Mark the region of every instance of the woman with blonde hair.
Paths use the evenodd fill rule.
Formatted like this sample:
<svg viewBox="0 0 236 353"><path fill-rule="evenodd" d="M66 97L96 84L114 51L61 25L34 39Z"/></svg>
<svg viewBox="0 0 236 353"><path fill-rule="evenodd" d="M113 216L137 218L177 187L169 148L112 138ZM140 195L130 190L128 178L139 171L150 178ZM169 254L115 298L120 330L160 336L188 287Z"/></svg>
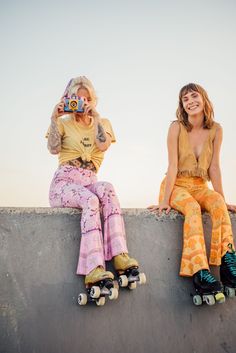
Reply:
<svg viewBox="0 0 236 353"><path fill-rule="evenodd" d="M102 119L96 109L97 98L92 84L84 75L71 80L68 85L61 100L55 107L52 114L50 127L47 135L48 139L48 149L53 154L58 154L59 160L59 166L51 183L49 196L51 207L69 207L82 208L81 225L81 236L80 252L77 270L77 274L85 275L85 285L89 288L96 283L104 283L103 294L110 293L113 298L117 297L117 291L112 294L109 290L113 285L114 274L105 270L105 261L113 259L115 268L120 274L131 268L135 270L137 275L138 262L134 259L129 257L123 220L117 196L112 185L107 182L98 182L96 174L104 158L104 153L115 140L114 133L110 121L106 119ZM75 110L68 108L67 103L71 97L78 98L78 103L81 107ZM100 216L100 206L102 211L104 221L103 238ZM98 298L101 291L96 289L93 297ZM103 305L104 301L97 300L98 305ZM80 304L85 304L83 297Z"/></svg>
<svg viewBox="0 0 236 353"><path fill-rule="evenodd" d="M195 304L200 304L205 299L209 305L216 301L224 301L222 282L226 286L226 290L229 295L235 295L236 281L236 257L233 242L233 234L228 210L236 212L236 206L226 204L222 184L220 165L220 149L222 141L222 128L219 123L215 122L213 108L206 91L199 84L189 83L180 90L178 108L176 114L178 119L170 125L168 136L168 154L169 162L167 174L161 185L159 197L159 205L148 207L152 212L161 213L164 209L168 215L171 208L181 212L185 217L183 233L183 248L180 271L181 276L193 276L193 283L199 296L194 296ZM206 253L201 214L201 209L205 209L210 214L212 221L212 232L210 256L209 265L220 265L221 281L217 280L210 272ZM211 181L214 191L208 188L207 181ZM207 294L214 294L214 298L207 296Z"/></svg>

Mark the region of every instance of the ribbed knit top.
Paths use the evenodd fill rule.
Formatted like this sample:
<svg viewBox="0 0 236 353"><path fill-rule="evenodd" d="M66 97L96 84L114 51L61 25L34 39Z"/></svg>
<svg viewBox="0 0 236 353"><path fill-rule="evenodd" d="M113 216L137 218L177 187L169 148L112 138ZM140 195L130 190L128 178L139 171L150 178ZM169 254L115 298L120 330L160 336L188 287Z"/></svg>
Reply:
<svg viewBox="0 0 236 353"><path fill-rule="evenodd" d="M215 121L211 129L209 129L209 134L205 141L200 155L198 159L196 157L192 148L190 144L189 137L187 130L184 125L180 123L180 129L178 145L178 171L177 176L194 176L201 177L206 180L210 180L209 174L208 170L210 166L213 154L213 143L216 133L217 128L220 126Z"/></svg>

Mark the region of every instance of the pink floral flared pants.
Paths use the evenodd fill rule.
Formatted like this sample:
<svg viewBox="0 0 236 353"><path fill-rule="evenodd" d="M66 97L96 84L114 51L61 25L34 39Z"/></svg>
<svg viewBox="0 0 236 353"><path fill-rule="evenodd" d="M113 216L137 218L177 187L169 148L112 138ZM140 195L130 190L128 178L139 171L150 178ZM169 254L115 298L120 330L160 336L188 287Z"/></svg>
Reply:
<svg viewBox="0 0 236 353"><path fill-rule="evenodd" d="M86 275L99 265L105 267L105 261L111 260L115 256L121 253L127 253L126 237L125 232L123 219L121 212L120 205L113 187L109 182L97 182L96 174L92 171L67 165L58 168L51 183L49 195L50 207L59 207L82 208L81 225L81 238L79 259L76 274ZM101 207L104 223L102 236L102 231L100 215L100 209Z"/></svg>

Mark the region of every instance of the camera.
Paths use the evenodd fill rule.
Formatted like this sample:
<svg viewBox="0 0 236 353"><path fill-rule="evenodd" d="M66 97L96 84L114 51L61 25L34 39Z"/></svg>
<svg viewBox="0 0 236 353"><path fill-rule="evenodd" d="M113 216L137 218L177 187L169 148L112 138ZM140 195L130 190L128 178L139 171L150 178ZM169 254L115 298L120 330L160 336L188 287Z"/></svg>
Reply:
<svg viewBox="0 0 236 353"><path fill-rule="evenodd" d="M75 95L70 96L72 97L65 97L64 100L65 104L64 111L67 112L80 112L80 113L84 112L83 106L87 101L86 97L79 97Z"/></svg>

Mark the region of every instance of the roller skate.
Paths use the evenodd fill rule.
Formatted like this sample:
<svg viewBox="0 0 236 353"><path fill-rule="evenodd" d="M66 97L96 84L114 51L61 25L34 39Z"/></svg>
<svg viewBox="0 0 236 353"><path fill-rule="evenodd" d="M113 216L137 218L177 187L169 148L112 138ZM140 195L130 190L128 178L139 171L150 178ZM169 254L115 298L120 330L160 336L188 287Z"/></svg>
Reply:
<svg viewBox="0 0 236 353"><path fill-rule="evenodd" d="M217 302L218 303L224 303L225 301L225 297L223 291L223 286L221 282L216 280L214 276L208 271L210 270L203 269L205 270L201 270L194 274L193 279L193 283L195 288L196 294L193 295L193 301L194 305L202 305L203 302L206 302L207 305L213 305Z"/></svg>
<svg viewBox="0 0 236 353"><path fill-rule="evenodd" d="M146 277L144 273L139 273L139 265L137 261L133 258L130 258L127 253L123 253L114 257L114 265L116 272L117 270L118 278L118 282L120 287L127 287L132 290L136 288L137 287L137 283L141 285L146 283Z"/></svg>
<svg viewBox="0 0 236 353"><path fill-rule="evenodd" d="M103 306L105 303L105 297L108 296L110 300L114 300L118 298L118 290L119 286L115 284L114 280L114 276L112 272L106 271L101 265L90 272L85 278L85 284L87 293L80 293L78 297L78 305L85 305L89 302L95 302L97 306Z"/></svg>
<svg viewBox="0 0 236 353"><path fill-rule="evenodd" d="M222 258L222 262L220 266L220 274L221 280L224 286L224 291L227 297L228 297L232 298L236 296L236 254L232 247L232 244L228 244L230 249Z"/></svg>

